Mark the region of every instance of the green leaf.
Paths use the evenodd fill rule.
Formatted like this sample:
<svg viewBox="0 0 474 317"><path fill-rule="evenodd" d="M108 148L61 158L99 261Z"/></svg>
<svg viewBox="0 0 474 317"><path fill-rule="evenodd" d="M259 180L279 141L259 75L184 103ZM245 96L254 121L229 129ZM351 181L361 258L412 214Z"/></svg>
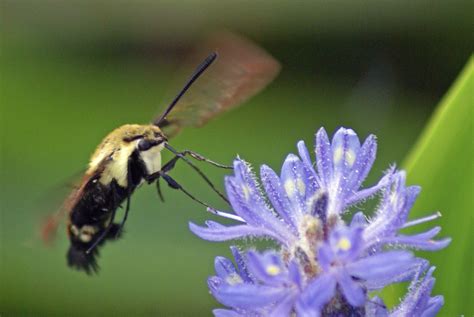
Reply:
<svg viewBox="0 0 474 317"><path fill-rule="evenodd" d="M442 294L445 298L445 305L440 314L444 316L471 316L474 312L474 302L472 298L471 289L473 285L473 271L472 262L474 249L472 219L474 210L473 139L474 75L474 56L472 56L460 75L440 104L409 155L404 165L407 171L408 179L408 184L418 184L422 186L422 192L415 206L412 218L426 215L430 212L440 210L443 216L435 224L442 226L442 236L449 236L453 239L451 243L446 249L433 253L423 253L431 262L437 268L435 272L436 282L433 294Z"/></svg>

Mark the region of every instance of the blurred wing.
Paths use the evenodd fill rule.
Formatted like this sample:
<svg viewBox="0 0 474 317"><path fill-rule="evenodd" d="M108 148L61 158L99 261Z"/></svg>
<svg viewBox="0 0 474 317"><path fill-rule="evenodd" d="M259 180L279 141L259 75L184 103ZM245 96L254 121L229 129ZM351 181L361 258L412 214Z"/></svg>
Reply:
<svg viewBox="0 0 474 317"><path fill-rule="evenodd" d="M50 215L44 219L41 225L40 232L41 238L44 243L48 245L52 243L56 236L57 229L64 219L81 196L87 183L91 180L93 175L85 174L80 183L74 188L63 202L56 212Z"/></svg>
<svg viewBox="0 0 474 317"><path fill-rule="evenodd" d="M165 134L169 137L176 135L184 126L200 127L206 123L215 116L237 106L251 97L261 90L275 78L280 69L279 63L264 50L248 40L233 34L225 33L212 37L207 44L203 46L194 61L195 66L211 52L215 50L219 56L216 60L194 84L160 125Z"/></svg>
<svg viewBox="0 0 474 317"><path fill-rule="evenodd" d="M94 172L90 173L86 172L79 183L73 189L55 213L52 214L45 219L44 220L41 225L40 232L41 238L45 244L50 245L56 236L57 229L61 223L64 219L69 213L79 200L90 181L100 176L109 160L109 156L106 156L97 166Z"/></svg>

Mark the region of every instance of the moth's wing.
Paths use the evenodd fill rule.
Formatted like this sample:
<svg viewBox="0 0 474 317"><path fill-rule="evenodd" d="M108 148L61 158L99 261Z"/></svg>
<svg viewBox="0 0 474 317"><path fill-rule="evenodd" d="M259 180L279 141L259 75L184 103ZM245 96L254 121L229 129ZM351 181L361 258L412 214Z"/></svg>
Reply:
<svg viewBox="0 0 474 317"><path fill-rule="evenodd" d="M184 126L200 127L216 116L237 106L251 97L268 85L276 76L281 68L279 62L261 48L249 40L230 33L223 33L211 37L192 58L194 66L198 65L210 52L217 51L218 57L214 62L201 76L181 99L160 126L168 137L175 136Z"/></svg>
<svg viewBox="0 0 474 317"><path fill-rule="evenodd" d="M82 194L87 184L92 178L95 175L91 174L85 174L80 182L76 185L75 185L71 191L64 200L60 206L57 211L51 214L44 219L41 224L40 231L41 238L44 243L49 245L53 242L56 236L58 227L63 221L72 208L77 202L79 198Z"/></svg>
<svg viewBox="0 0 474 317"><path fill-rule="evenodd" d="M80 181L75 185L71 191L63 201L57 211L51 214L42 221L40 229L40 235L43 242L48 245L54 241L59 226L77 203L89 183L100 176L110 156L109 156L100 161L94 172L86 172Z"/></svg>

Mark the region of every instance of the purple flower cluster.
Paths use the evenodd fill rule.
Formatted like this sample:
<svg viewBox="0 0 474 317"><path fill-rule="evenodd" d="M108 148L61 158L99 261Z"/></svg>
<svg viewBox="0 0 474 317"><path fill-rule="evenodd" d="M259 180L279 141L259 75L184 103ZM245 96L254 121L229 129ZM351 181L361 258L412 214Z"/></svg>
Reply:
<svg viewBox="0 0 474 317"><path fill-rule="evenodd" d="M440 231L439 227L413 235L400 234L402 229L438 218L439 213L415 220L408 220L408 214L420 190L419 186L405 186L405 172L390 168L375 186L360 189L376 157L376 138L371 135L361 144L354 130L342 128L335 133L331 143L325 130L321 129L317 132L315 145L316 163L312 163L310 154L302 140L297 145L299 156L291 154L286 157L279 177L270 167L263 165L260 170L260 185L247 162L237 158L234 163L234 175L225 179L226 192L234 212L210 210L217 215L235 220L238 224L226 226L213 221L206 221L206 228L190 223L190 230L205 240L220 241L250 237L272 238L280 245L279 249L262 252L251 250L244 252L235 247L231 248L235 262L219 256L215 261L216 276L209 277L208 282L212 295L228 309L214 309L215 316L360 316L434 316L443 304L442 296L430 297L434 281L428 261L414 256L408 249L435 251L445 247L450 243L450 239L432 240ZM381 299L371 293L388 285L411 280L408 293L399 306L388 310ZM348 225L341 216L357 208L357 204L375 195L380 196L380 202L372 215L356 212Z"/></svg>

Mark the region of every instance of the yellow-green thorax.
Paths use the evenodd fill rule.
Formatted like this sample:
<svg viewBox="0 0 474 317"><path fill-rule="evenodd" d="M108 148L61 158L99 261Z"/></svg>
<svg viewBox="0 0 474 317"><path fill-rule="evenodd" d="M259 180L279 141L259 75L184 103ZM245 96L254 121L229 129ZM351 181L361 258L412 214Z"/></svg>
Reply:
<svg viewBox="0 0 474 317"><path fill-rule="evenodd" d="M106 136L96 149L90 160L89 166L87 173L93 174L102 170L99 180L102 184L108 185L114 178L119 186L126 188L128 184L127 185L128 162L129 158L136 149L140 140L147 140L151 142L159 142L160 144L152 147L145 151L140 151L139 154L146 167L148 175L161 170L161 150L163 149L166 139L158 126L150 125L126 124L114 130Z"/></svg>

